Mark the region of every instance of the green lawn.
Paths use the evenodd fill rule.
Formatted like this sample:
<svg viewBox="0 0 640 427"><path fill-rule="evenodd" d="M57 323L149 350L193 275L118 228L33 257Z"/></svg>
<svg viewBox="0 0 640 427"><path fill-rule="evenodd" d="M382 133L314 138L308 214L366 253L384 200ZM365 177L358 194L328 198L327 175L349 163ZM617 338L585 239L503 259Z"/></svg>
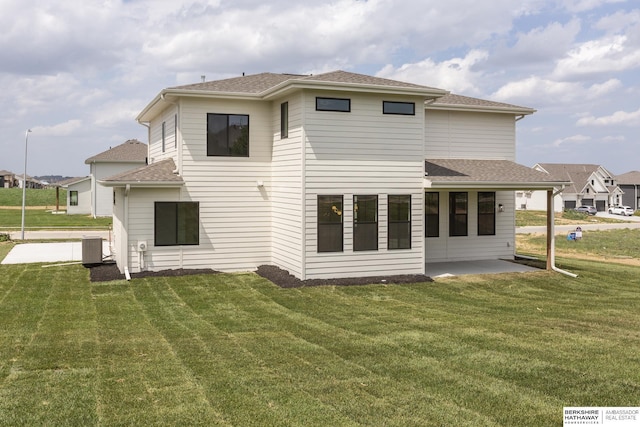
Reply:
<svg viewBox="0 0 640 427"><path fill-rule="evenodd" d="M624 217L620 217L620 219L614 219L597 216L590 216L586 214L569 210L563 212L554 214L555 225L578 224L609 223L629 222ZM547 222L547 215L546 211L525 210L516 210L516 227L527 226L544 226Z"/></svg>
<svg viewBox="0 0 640 427"><path fill-rule="evenodd" d="M112 218L108 217L94 218L89 215L79 215L53 214L49 211L38 209L27 209L25 212L25 228L30 230L39 229L77 228L76 227L95 229L105 229L110 227L112 223ZM22 213L21 209L14 209L0 208L0 232L10 229L14 230L20 229L21 225Z"/></svg>
<svg viewBox="0 0 640 427"><path fill-rule="evenodd" d="M25 206L44 206L52 208L56 207L56 188L46 189L32 189L26 188ZM0 188L0 207L5 206L22 206L22 188ZM59 202L60 208L66 208L66 189L60 188L59 191Z"/></svg>
<svg viewBox="0 0 640 427"><path fill-rule="evenodd" d="M44 268L37 264L0 267L0 425L98 425L353 426L357 425L416 426L561 426L563 406L640 406L640 268L564 259L559 267L579 273L579 280L553 273L470 276L420 284L281 289L253 273L141 279L94 284L88 281L88 271L79 265Z"/></svg>

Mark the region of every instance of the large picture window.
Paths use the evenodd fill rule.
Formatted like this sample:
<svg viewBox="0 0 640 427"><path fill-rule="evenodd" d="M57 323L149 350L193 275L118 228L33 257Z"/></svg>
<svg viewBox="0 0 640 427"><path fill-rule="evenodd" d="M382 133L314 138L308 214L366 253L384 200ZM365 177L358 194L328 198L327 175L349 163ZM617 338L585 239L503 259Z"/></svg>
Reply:
<svg viewBox="0 0 640 427"><path fill-rule="evenodd" d="M249 115L223 114L217 114L209 113L207 116L207 156L224 156L245 157L249 156Z"/></svg>
<svg viewBox="0 0 640 427"><path fill-rule="evenodd" d="M69 201L70 206L78 206L78 191L75 191L73 190L69 192L70 202Z"/></svg>
<svg viewBox="0 0 640 427"><path fill-rule="evenodd" d="M353 247L354 251L378 250L378 195L353 195Z"/></svg>
<svg viewBox="0 0 640 427"><path fill-rule="evenodd" d="M495 208L496 192L478 192L478 235L495 235Z"/></svg>
<svg viewBox="0 0 640 427"><path fill-rule="evenodd" d="M199 245L199 202L155 202L154 227L154 232L155 246L192 245Z"/></svg>
<svg viewBox="0 0 640 427"><path fill-rule="evenodd" d="M425 233L426 237L439 237L439 193L435 192L426 192L425 195Z"/></svg>
<svg viewBox="0 0 640 427"><path fill-rule="evenodd" d="M343 196L328 195L326 196L318 196L318 220L317 232L318 252L343 252Z"/></svg>
<svg viewBox="0 0 640 427"><path fill-rule="evenodd" d="M468 193L464 192L451 192L449 195L449 210L450 208L449 222L450 236L467 236L468 234L467 228L468 220Z"/></svg>
<svg viewBox="0 0 640 427"><path fill-rule="evenodd" d="M319 111L351 112L351 99L332 98L316 97L316 110Z"/></svg>
<svg viewBox="0 0 640 427"><path fill-rule="evenodd" d="M388 249L411 249L411 195L388 195Z"/></svg>

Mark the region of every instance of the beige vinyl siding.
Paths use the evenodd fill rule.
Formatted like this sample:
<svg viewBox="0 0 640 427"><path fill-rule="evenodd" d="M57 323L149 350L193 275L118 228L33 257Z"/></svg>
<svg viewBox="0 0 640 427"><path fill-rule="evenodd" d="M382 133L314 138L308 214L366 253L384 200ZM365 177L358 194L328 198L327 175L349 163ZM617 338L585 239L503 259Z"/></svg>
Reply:
<svg viewBox="0 0 640 427"><path fill-rule="evenodd" d="M418 98L404 98L353 93L320 94L309 91L304 94L305 136L305 152L306 262L305 278L327 278L347 275L357 277L385 274L424 273L422 208L423 200L422 184L423 178L423 142L424 128L423 115L407 116L382 114L382 101L416 101L416 110L422 101ZM342 195L344 199L343 214L343 229L344 251L317 253L317 195ZM378 251L353 252L353 195L368 195L378 195ZM387 251L387 198L388 194L408 194L412 196L412 249ZM315 96L343 98L351 98L351 113L315 111Z"/></svg>
<svg viewBox="0 0 640 427"><path fill-rule="evenodd" d="M273 115L273 152L271 168L272 240L271 251L272 264L280 267L299 277L303 275L302 238L304 213L303 208L302 176L303 172L302 158L303 154L302 146L303 134L302 97L298 94L293 97L279 100L274 102L272 107ZM280 139L280 105L284 102L288 102L289 129L288 138Z"/></svg>
<svg viewBox="0 0 640 427"><path fill-rule="evenodd" d="M175 120L178 109L175 105L171 105L158 116L150 123L149 142L149 163L156 162L163 159L171 157L177 160L177 152L174 133ZM162 123L165 122L165 150L163 154L162 150Z"/></svg>
<svg viewBox="0 0 640 427"><path fill-rule="evenodd" d="M182 165L181 174L185 184L181 192L181 199L200 202L201 233L199 246L168 247L166 252L178 252L180 265L190 268L211 268L222 271L254 270L260 265L270 263L271 241L271 149L273 137L273 119L271 103L222 100L185 100L181 105ZM238 114L249 114L249 157L206 156L207 113ZM258 187L257 181L262 181L265 187Z"/></svg>
<svg viewBox="0 0 640 427"><path fill-rule="evenodd" d="M477 236L477 191L468 191L468 236L449 237L449 192L443 191L440 194L440 222L439 237L424 238L426 249L427 275L429 271L428 262L434 262L513 258L515 251L514 247L515 237L515 214L514 193L510 191L496 191L496 235L492 236ZM504 212L497 212L498 204L503 204Z"/></svg>
<svg viewBox="0 0 640 427"><path fill-rule="evenodd" d="M431 110L427 109L425 113L425 150L426 158L489 159L501 159L515 161L515 117L511 114L462 112Z"/></svg>

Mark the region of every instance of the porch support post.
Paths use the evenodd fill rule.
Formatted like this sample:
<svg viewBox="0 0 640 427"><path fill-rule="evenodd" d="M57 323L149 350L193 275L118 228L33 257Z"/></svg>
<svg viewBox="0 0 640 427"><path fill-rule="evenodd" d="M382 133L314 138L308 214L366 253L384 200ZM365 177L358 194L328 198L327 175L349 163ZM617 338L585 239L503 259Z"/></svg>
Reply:
<svg viewBox="0 0 640 427"><path fill-rule="evenodd" d="M554 207L553 205L554 201L553 192L553 188L547 191L547 245L546 270L552 270L555 265L555 247L554 224Z"/></svg>

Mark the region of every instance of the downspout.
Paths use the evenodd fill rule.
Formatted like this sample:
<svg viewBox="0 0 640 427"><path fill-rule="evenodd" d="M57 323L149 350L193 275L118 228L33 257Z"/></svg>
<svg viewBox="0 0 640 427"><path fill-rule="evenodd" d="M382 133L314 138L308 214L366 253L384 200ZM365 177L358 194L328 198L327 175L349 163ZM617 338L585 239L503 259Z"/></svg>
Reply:
<svg viewBox="0 0 640 427"><path fill-rule="evenodd" d="M555 264L555 224L554 217L555 213L554 204L555 196L556 196L565 190L564 186L553 194L553 190L548 190L547 195L548 200L547 201L548 210L547 237L548 252L547 257L547 269L575 278L579 275L558 268Z"/></svg>
<svg viewBox="0 0 640 427"><path fill-rule="evenodd" d="M126 237L123 241L125 251L124 252L123 262L124 266L124 271L126 280L131 280L131 278L128 267L129 251L129 200L130 184L126 184L124 194L124 229L126 233Z"/></svg>
<svg viewBox="0 0 640 427"><path fill-rule="evenodd" d="M517 122L521 120L525 117L524 113L523 115L521 115L516 118L515 117L515 122Z"/></svg>

